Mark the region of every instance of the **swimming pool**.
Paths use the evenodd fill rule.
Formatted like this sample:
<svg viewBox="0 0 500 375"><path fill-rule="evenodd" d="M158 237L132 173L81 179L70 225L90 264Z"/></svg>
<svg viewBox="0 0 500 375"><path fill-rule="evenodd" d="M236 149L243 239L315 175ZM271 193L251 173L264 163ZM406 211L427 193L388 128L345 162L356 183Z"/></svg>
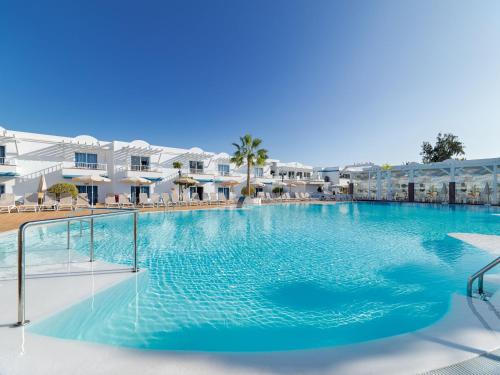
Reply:
<svg viewBox="0 0 500 375"><path fill-rule="evenodd" d="M492 215L495 209L410 204L346 203L333 205L283 205L256 207L243 210L226 209L216 210L141 214L139 244L140 266L148 271L29 327L29 331L50 336L144 349L241 352L276 351L326 347L359 342L410 332L434 323L446 314L452 293L463 293L467 277L494 257L448 236L448 232L500 233L500 217ZM96 220L96 257L105 261L130 264L130 220L113 218ZM55 244L64 244L65 226L56 226L29 232L29 240L35 250ZM75 248L86 254L88 247L87 236L74 236L72 240Z"/></svg>

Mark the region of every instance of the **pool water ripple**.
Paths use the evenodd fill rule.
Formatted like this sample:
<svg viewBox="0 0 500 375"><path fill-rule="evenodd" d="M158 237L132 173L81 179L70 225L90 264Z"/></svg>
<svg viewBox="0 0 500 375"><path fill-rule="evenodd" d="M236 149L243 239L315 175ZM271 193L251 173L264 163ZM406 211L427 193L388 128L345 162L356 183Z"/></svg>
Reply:
<svg viewBox="0 0 500 375"><path fill-rule="evenodd" d="M448 232L473 232L497 235L500 231L500 218L491 214L498 211L493 208L469 209L459 207L363 203L332 205L284 205L257 207L245 210L219 210L141 214L139 238L140 266L149 271L97 295L93 301L84 301L30 327L30 331L61 338L82 340L135 348L196 351L275 351L323 347L353 343L410 332L431 325L447 313L452 293L463 293L466 277L493 258L489 254L447 236ZM96 221L96 257L105 261L130 264L131 220L113 218ZM30 233L35 252L64 238L64 227L53 228ZM83 255L87 250L88 238L75 236L74 245ZM35 240L44 237L43 245Z"/></svg>

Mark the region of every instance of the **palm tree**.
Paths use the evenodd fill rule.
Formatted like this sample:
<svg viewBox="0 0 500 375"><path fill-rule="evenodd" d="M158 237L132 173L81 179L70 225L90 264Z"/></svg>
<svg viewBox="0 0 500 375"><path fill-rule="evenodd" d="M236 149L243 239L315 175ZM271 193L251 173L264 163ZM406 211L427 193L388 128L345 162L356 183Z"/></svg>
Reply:
<svg viewBox="0 0 500 375"><path fill-rule="evenodd" d="M173 168L178 169L179 179L181 176L181 170L183 165L180 161L176 161L172 163ZM181 186L180 183L178 188L179 190L179 197L181 197Z"/></svg>
<svg viewBox="0 0 500 375"><path fill-rule="evenodd" d="M236 149L230 161L238 167L240 167L246 163L247 167L246 195L250 197L250 169L256 165L259 166L263 166L268 157L266 149L258 149L263 140L256 138L254 140L250 134L247 134L239 139L241 144L233 143Z"/></svg>

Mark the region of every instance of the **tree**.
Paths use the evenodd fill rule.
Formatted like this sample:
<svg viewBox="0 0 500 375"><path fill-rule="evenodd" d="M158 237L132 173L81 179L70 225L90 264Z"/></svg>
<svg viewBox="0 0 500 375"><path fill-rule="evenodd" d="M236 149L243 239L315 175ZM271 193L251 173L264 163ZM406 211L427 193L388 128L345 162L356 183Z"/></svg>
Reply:
<svg viewBox="0 0 500 375"><path fill-rule="evenodd" d="M178 174L180 179L182 172L181 174L181 170L183 165L180 161L176 161L172 163L173 168L178 169ZM181 186L180 183L178 188L179 190L179 197L181 197Z"/></svg>
<svg viewBox="0 0 500 375"><path fill-rule="evenodd" d="M241 190L241 194L243 195L252 196L255 194L255 188L252 186L250 186L250 194L247 193L247 187L243 187Z"/></svg>
<svg viewBox="0 0 500 375"><path fill-rule="evenodd" d="M183 164L181 162L177 161L176 161L172 163L172 165L174 169L178 169L179 176L181 175L181 171Z"/></svg>
<svg viewBox="0 0 500 375"><path fill-rule="evenodd" d="M279 186L277 186L272 189L272 192L275 194L283 195L282 194L284 190L283 187Z"/></svg>
<svg viewBox="0 0 500 375"><path fill-rule="evenodd" d="M56 195L56 198L59 199L61 195L66 193L71 194L74 199L78 194L78 191L75 185L71 183L56 183L47 189L48 192Z"/></svg>
<svg viewBox="0 0 500 375"><path fill-rule="evenodd" d="M450 159L454 157L464 156L465 154L464 150L465 146L458 139L458 137L450 133L443 134L439 133L436 139L436 143L433 147L429 142L422 142L422 150L420 154L422 157L422 162L424 163L441 162Z"/></svg>
<svg viewBox="0 0 500 375"><path fill-rule="evenodd" d="M250 185L250 169L256 165L259 166L263 166L268 157L266 149L258 149L263 140L256 138L254 140L250 134L247 134L239 139L241 144L233 143L236 149L230 161L238 167L240 167L246 163L247 167L247 174L246 189L242 189L243 195L251 196L251 192Z"/></svg>

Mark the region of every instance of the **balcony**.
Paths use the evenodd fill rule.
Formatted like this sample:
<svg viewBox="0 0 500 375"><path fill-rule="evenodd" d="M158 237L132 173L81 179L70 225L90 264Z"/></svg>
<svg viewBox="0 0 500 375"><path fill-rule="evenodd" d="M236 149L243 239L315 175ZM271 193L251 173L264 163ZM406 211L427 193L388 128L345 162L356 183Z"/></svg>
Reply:
<svg viewBox="0 0 500 375"><path fill-rule="evenodd" d="M202 175L205 174L203 168L189 168L189 173L192 174L198 174Z"/></svg>
<svg viewBox="0 0 500 375"><path fill-rule="evenodd" d="M152 181L157 181L161 180L165 177L164 174L164 170L161 168L156 166L146 165L132 164L128 164L125 170L125 177L140 177L145 178Z"/></svg>
<svg viewBox="0 0 500 375"><path fill-rule="evenodd" d="M19 168L17 165L17 160L13 159L9 159L4 157L0 157L0 176L18 176L19 174Z"/></svg>
<svg viewBox="0 0 500 375"><path fill-rule="evenodd" d="M76 162L62 162L62 174L64 178L70 178L78 176L96 175L103 176L107 176L108 174L107 164L98 163Z"/></svg>

